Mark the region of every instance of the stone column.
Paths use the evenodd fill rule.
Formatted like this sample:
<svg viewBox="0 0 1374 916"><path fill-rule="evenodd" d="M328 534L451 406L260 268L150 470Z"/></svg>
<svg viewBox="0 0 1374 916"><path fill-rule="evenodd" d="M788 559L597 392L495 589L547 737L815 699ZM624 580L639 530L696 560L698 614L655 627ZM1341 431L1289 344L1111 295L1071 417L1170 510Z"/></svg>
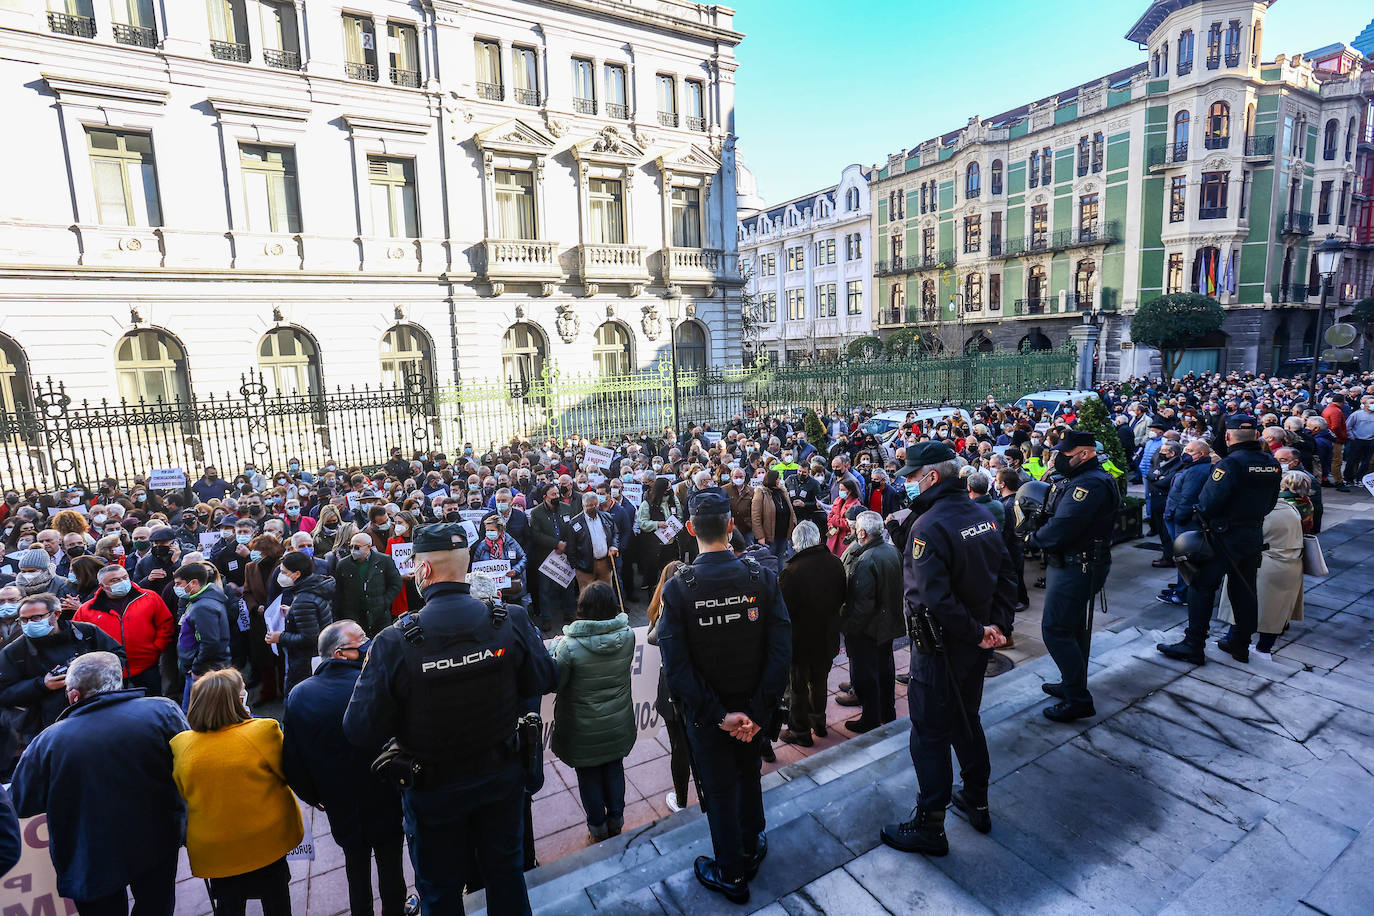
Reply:
<svg viewBox="0 0 1374 916"><path fill-rule="evenodd" d="M1093 359L1101 333L1100 329L1096 324L1078 324L1070 329L1069 335L1077 350L1076 387L1080 389L1088 389L1093 387Z"/></svg>

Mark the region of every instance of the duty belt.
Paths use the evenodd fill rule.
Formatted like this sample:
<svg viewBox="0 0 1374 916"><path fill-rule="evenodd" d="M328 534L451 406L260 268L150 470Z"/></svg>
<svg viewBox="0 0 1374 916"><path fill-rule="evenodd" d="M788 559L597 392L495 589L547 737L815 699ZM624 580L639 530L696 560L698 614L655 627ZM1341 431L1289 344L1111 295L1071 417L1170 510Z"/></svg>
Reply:
<svg viewBox="0 0 1374 916"><path fill-rule="evenodd" d="M417 788L434 789L485 775L511 761L518 755L518 735L513 734L498 747L483 753L439 761L422 759L418 761L420 778L417 782Z"/></svg>

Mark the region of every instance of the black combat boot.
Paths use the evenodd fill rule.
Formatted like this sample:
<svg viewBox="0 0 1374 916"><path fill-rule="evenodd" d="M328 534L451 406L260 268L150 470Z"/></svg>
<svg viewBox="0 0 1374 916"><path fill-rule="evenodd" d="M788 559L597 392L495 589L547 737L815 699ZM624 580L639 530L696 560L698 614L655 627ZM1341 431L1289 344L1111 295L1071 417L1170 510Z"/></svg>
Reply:
<svg viewBox="0 0 1374 916"><path fill-rule="evenodd" d="M759 869L767 854L768 849L766 835L765 833L760 833L757 838L755 849L751 852L746 851L745 881L752 881L757 875Z"/></svg>
<svg viewBox="0 0 1374 916"><path fill-rule="evenodd" d="M953 807L965 815L972 827L981 833L986 834L992 830L986 787L980 790L966 785L960 789L953 792L951 800Z"/></svg>
<svg viewBox="0 0 1374 916"><path fill-rule="evenodd" d="M695 859L694 870L697 880L707 889L721 894L732 903L743 904L749 902L749 885L743 877L733 879L727 878L714 860L704 855Z"/></svg>
<svg viewBox="0 0 1374 916"><path fill-rule="evenodd" d="M1204 665L1206 661L1202 646L1191 643L1186 639L1173 644L1157 644L1157 651L1167 657L1191 663L1197 665Z"/></svg>
<svg viewBox="0 0 1374 916"><path fill-rule="evenodd" d="M1059 699L1066 699L1067 693L1062 682L1043 682L1041 686L1042 691L1052 697Z"/></svg>
<svg viewBox="0 0 1374 916"><path fill-rule="evenodd" d="M914 812L912 819L903 823L885 825L881 831L881 842L895 849L935 856L946 856L950 850L944 828L945 810L925 811L918 808Z"/></svg>

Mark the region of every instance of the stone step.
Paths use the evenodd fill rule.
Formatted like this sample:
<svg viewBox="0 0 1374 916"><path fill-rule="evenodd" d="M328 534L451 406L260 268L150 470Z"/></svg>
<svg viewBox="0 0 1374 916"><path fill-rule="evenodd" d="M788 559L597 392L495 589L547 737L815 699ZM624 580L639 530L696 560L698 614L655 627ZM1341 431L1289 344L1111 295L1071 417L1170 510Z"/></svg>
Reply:
<svg viewBox="0 0 1374 916"><path fill-rule="evenodd" d="M874 877L892 868L925 873L930 901L960 912L1000 911L1015 901L997 898L995 889L962 887L957 872L919 857L904 856L880 846L877 832L883 822L904 819L914 805L916 782L909 755L909 720L902 719L769 774L763 780L771 863L787 863L764 869L752 887L751 904L740 912L762 908L825 876L823 886L839 892L852 879L833 873L844 867L872 891ZM602 913L718 912L723 902L699 887L691 872L695 857L712 853L707 824L698 807L694 807L560 859L527 874L532 907L537 913ZM987 682L982 717L989 741L996 781L1033 763L1038 757L1091 727L1095 720L1059 726L1029 712L1048 701L1038 685L1058 677L1052 660L1043 656ZM1152 687L1152 680L1177 677L1175 670L1143 662L1159 634L1131 628L1095 633L1093 682L1100 715L1115 714ZM988 863L1002 875L1032 870L1013 855L1004 855L1006 863ZM482 893L466 898L467 913L484 913ZM949 816L950 837L972 831L954 815ZM865 864L856 872L859 856Z"/></svg>

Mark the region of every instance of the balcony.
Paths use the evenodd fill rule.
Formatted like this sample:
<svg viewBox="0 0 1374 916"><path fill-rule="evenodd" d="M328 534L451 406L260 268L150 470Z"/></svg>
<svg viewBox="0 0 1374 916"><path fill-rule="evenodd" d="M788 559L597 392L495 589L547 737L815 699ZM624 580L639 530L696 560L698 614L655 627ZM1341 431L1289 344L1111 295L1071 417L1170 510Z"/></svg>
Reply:
<svg viewBox="0 0 1374 916"><path fill-rule="evenodd" d="M245 43L211 40L210 44L213 57L220 60L247 63L250 59L250 53L249 46Z"/></svg>
<svg viewBox="0 0 1374 916"><path fill-rule="evenodd" d="M937 322L940 317L940 311L938 306L933 304L926 304L921 307L919 321L929 323Z"/></svg>
<svg viewBox="0 0 1374 916"><path fill-rule="evenodd" d="M675 128L679 126L679 115L675 112L657 111L658 123L663 126Z"/></svg>
<svg viewBox="0 0 1374 916"><path fill-rule="evenodd" d="M1273 136L1261 136L1246 137L1245 143L1244 154L1246 158L1272 157L1275 144Z"/></svg>
<svg viewBox="0 0 1374 916"><path fill-rule="evenodd" d="M685 125L688 130L703 132L706 130L706 121L704 117L688 115L685 119Z"/></svg>
<svg viewBox="0 0 1374 916"><path fill-rule="evenodd" d="M579 250L579 271L582 281L611 281L616 280L645 282L648 276L645 264L645 247L617 244L582 244Z"/></svg>
<svg viewBox="0 0 1374 916"><path fill-rule="evenodd" d="M1204 147L1208 150L1216 150L1225 149L1229 147L1230 138L1227 134L1226 136L1207 136L1204 140Z"/></svg>
<svg viewBox="0 0 1374 916"><path fill-rule="evenodd" d="M1291 283L1286 285L1282 284L1275 284L1272 293L1274 303L1306 303L1310 291L1306 284L1295 284ZM1313 289L1311 293L1316 294L1317 290Z"/></svg>
<svg viewBox="0 0 1374 916"><path fill-rule="evenodd" d="M419 88L420 84L420 79L418 71L390 67L389 72L390 80L393 85L411 88Z"/></svg>
<svg viewBox="0 0 1374 916"><path fill-rule="evenodd" d="M1234 53L1228 53L1225 59L1227 67L1236 67L1240 66L1241 56L1238 51Z"/></svg>
<svg viewBox="0 0 1374 916"><path fill-rule="evenodd" d="M597 115L597 105L595 99L579 98L575 97L573 100L573 108L576 113L587 115Z"/></svg>
<svg viewBox="0 0 1374 916"><path fill-rule="evenodd" d="M614 119L624 120L628 120L628 106L623 103L606 103L606 117Z"/></svg>
<svg viewBox="0 0 1374 916"><path fill-rule="evenodd" d="M1075 230L1069 230L1070 238L1066 244L1059 244L1059 238L1066 230L1061 230L1055 234L1054 247L1071 247L1080 246L1103 245L1120 242L1122 238L1121 230L1119 221L1112 220L1103 222L1094 221L1080 226Z"/></svg>
<svg viewBox="0 0 1374 916"><path fill-rule="evenodd" d="M897 257L890 260L882 260L877 263L876 275L880 277L896 275L910 272L907 266L907 260L901 257Z"/></svg>
<svg viewBox="0 0 1374 916"><path fill-rule="evenodd" d="M47 12L50 31L54 33L79 37L92 38L96 35L95 20L91 17L78 16L57 12Z"/></svg>
<svg viewBox="0 0 1374 916"><path fill-rule="evenodd" d="M1027 315L1036 315L1045 314L1047 310L1047 305L1050 300L1042 297L1030 297L1016 300L1016 309L1018 314Z"/></svg>
<svg viewBox="0 0 1374 916"><path fill-rule="evenodd" d="M697 282L712 283L721 278L722 253L720 250L688 247L669 247L664 250L664 277L665 283Z"/></svg>
<svg viewBox="0 0 1374 916"><path fill-rule="evenodd" d="M156 47L156 34L153 28L139 26L121 23L114 23L112 29L115 41L121 44L140 47L151 48Z"/></svg>
<svg viewBox="0 0 1374 916"><path fill-rule="evenodd" d="M557 257L557 244L549 241L537 240L489 239L484 241L485 257L485 277L489 280L558 280L562 276Z"/></svg>
<svg viewBox="0 0 1374 916"><path fill-rule="evenodd" d="M956 256L955 249L943 249L939 251L938 260L941 265L950 265L955 263Z"/></svg>
<svg viewBox="0 0 1374 916"><path fill-rule="evenodd" d="M524 88L516 87L513 91L513 98L516 103L527 106L536 107L540 104L540 97L538 89Z"/></svg>
<svg viewBox="0 0 1374 916"><path fill-rule="evenodd" d="M972 241L964 243L962 250L964 254L973 255L979 254L981 251L981 241Z"/></svg>
<svg viewBox="0 0 1374 916"><path fill-rule="evenodd" d="M1228 209L1226 206L1212 207L1203 206L1199 208L1199 219L1226 219Z"/></svg>
<svg viewBox="0 0 1374 916"><path fill-rule="evenodd" d="M267 66L279 69L299 71L301 67L301 59L298 51L290 50L264 49L264 60Z"/></svg>
<svg viewBox="0 0 1374 916"><path fill-rule="evenodd" d="M1281 214L1279 221L1280 232L1284 234L1309 235L1313 233L1313 216L1310 212L1291 211Z"/></svg>
<svg viewBox="0 0 1374 916"><path fill-rule="evenodd" d="M1177 75L1181 77L1190 74L1193 69L1193 62L1190 57L1187 61L1179 61L1177 67Z"/></svg>
<svg viewBox="0 0 1374 916"><path fill-rule="evenodd" d="M504 100L504 85L501 83L491 83L478 81L475 85L478 97L485 100L500 101Z"/></svg>
<svg viewBox="0 0 1374 916"><path fill-rule="evenodd" d="M886 307L879 309L878 322L882 326L899 325L903 323L903 309L899 307Z"/></svg>
<svg viewBox="0 0 1374 916"><path fill-rule="evenodd" d="M1172 163L1177 163L1186 161L1188 157L1188 149L1189 145L1187 141L1170 144L1166 144L1152 148L1148 155L1148 168L1164 167Z"/></svg>
<svg viewBox="0 0 1374 916"><path fill-rule="evenodd" d="M1085 293L1076 291L1068 295L1068 301L1075 309L1080 311L1091 308L1093 304L1093 297L1091 293Z"/></svg>
<svg viewBox="0 0 1374 916"><path fill-rule="evenodd" d="M993 257L998 257L1002 256L1003 250L1003 240L999 237L991 237L989 244L989 255Z"/></svg>
<svg viewBox="0 0 1374 916"><path fill-rule="evenodd" d="M346 62L344 66L345 68L345 74L348 78L372 82L377 82L379 77L377 65L366 63Z"/></svg>

